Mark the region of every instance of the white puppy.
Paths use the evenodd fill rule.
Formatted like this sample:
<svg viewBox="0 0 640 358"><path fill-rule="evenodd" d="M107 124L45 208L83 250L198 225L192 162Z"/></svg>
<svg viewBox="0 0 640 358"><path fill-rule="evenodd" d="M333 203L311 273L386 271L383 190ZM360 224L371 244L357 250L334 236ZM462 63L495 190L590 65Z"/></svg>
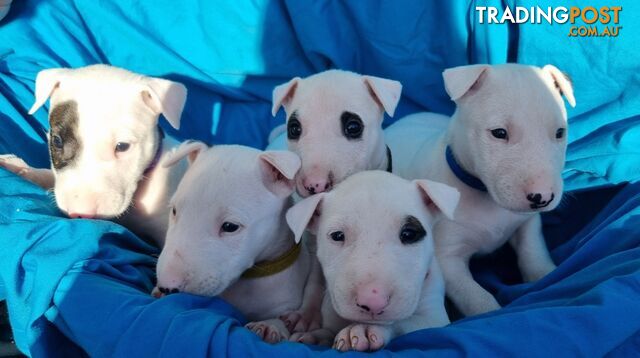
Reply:
<svg viewBox="0 0 640 358"><path fill-rule="evenodd" d="M284 133L272 139L268 149L289 149L301 157L302 167L296 178L297 193L303 197L329 190L350 175L365 170L381 169L392 172L392 155L385 143L382 127L385 112L392 116L400 98L402 87L399 82L340 70L328 70L303 79L298 77L274 88L272 114L276 114L283 105L287 116ZM317 328L320 323L319 310L323 289L323 281L318 264L314 261L309 283L317 289L307 291L302 309L282 317L291 331L299 332ZM308 240L310 248L314 252L314 240ZM279 131L275 128L272 137Z"/></svg>
<svg viewBox="0 0 640 358"><path fill-rule="evenodd" d="M182 111L186 98L186 89L182 84L158 78L147 77L103 64L74 69L50 69L41 71L36 78L35 102L28 113L33 114L50 98L48 142L52 166L52 170L31 168L19 158L7 155L0 158L1 165L48 189L53 187L57 205L72 218L116 218L139 234L151 236L160 245L166 231L167 203L186 167L182 165L169 170L157 165L162 155L178 144L164 135L157 124L161 113L174 128L178 128Z"/></svg>
<svg viewBox="0 0 640 358"><path fill-rule="evenodd" d="M377 169L391 171L391 154L385 144L382 126L385 112L392 116L399 101L402 87L399 82L371 76L365 76L350 72L338 70L329 70L302 79L297 77L274 89L272 115L276 114L280 107L284 106L287 116L285 133L274 139L268 149L285 148L285 135L287 148L299 155L302 162L302 167L296 180L297 193L303 197L326 191L349 176L360 171Z"/></svg>
<svg viewBox="0 0 640 358"><path fill-rule="evenodd" d="M537 280L556 268L549 256L541 231L540 212L554 209L560 201L563 189L561 174L564 164L566 146L567 116L562 96L574 107L575 102L570 81L556 68L549 65L542 68L521 65L509 64L496 66L478 65L453 68L444 72L446 90L458 106L452 118L428 113L412 115L400 120L386 130L387 141L399 160L394 163L398 174L409 179L426 178L447 184L458 189L461 194L461 201L454 220L444 220L435 225L436 253L443 270L448 295L464 315L472 315L500 308L494 297L474 281L468 267L471 255L491 253L510 239L517 253L520 268L526 281Z"/></svg>
<svg viewBox="0 0 640 358"><path fill-rule="evenodd" d="M434 258L434 245L431 224L442 213L451 220L459 198L459 193L451 187L426 180L409 181L383 171L369 171L356 174L346 179L331 192L314 195L296 204L287 214L287 221L299 240L305 228L317 236L318 256L327 284L327 289L322 306L323 328L312 332L294 335L301 341L310 343L333 344L336 349L365 351L380 349L394 337L419 329L447 325L449 321L444 306L444 282L437 262Z"/></svg>
<svg viewBox="0 0 640 358"><path fill-rule="evenodd" d="M208 296L220 295L234 305L251 320L272 320L251 323L247 326L268 342L277 342L290 336L282 321L273 318L300 307L310 268L310 257L306 248L296 243L285 221L285 213L292 203L291 195L295 187L294 178L301 164L297 155L288 151L262 151L242 146L216 146L209 148L201 142L185 142L165 164L171 165L187 155L191 163L170 202L171 212L165 245L159 258L157 269L157 289L154 294L158 296L169 293L184 292Z"/></svg>

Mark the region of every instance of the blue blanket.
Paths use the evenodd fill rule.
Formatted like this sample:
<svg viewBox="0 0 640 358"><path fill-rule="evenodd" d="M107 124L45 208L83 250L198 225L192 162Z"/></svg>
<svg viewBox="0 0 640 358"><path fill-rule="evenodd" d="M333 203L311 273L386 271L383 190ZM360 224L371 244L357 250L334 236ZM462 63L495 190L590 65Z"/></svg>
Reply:
<svg viewBox="0 0 640 358"><path fill-rule="evenodd" d="M475 18L475 5L502 5L513 1L376 1L159 1L16 1L8 17L0 22L0 153L16 153L36 167L49 166L45 137L48 126L45 110L29 117L35 74L43 68L108 63L142 73L181 81L188 87L189 95L180 132L164 126L168 133L179 138L197 138L212 144L237 143L264 148L269 130L283 121L282 115L270 117L271 88L291 78L335 67L401 80L405 89L396 117L424 109L449 114L454 110L444 91L441 76L443 68L472 63L499 63L514 61L537 65L552 63L572 76L578 106L570 111L569 147L565 175L566 188L576 190L560 209L545 218L545 231L558 269L538 283L521 284L511 251L506 250L474 263L475 276L507 307L489 314L459 321L448 327L416 332L392 341L389 350L408 353L427 352L453 356L474 354L542 356L551 351L560 355L602 355L608 352L624 355L640 348L640 189L640 184L629 184L620 191L603 188L640 179L640 80L640 49L636 44L640 34L640 2L622 0L621 33L617 38L568 38L568 25L479 25ZM223 300L176 294L161 300L150 299L156 250L119 226L110 222L64 219L44 191L0 169L0 297L7 297L16 340L21 350L29 355L155 355L255 354L288 355L332 352L292 343L268 346L242 328L243 318ZM518 1L518 5L565 5L562 1ZM591 6L612 5L600 0L589 2Z"/></svg>

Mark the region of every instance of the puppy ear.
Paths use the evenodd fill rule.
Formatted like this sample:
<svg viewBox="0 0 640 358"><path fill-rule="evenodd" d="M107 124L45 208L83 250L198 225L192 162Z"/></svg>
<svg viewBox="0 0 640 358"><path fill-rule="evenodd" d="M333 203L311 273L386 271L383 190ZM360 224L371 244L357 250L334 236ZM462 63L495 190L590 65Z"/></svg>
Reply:
<svg viewBox="0 0 640 358"><path fill-rule="evenodd" d="M422 180L414 180L414 182L417 186L428 209L433 213L441 213L451 220L454 218L454 213L459 201L460 195L459 191L457 189L441 183L424 179Z"/></svg>
<svg viewBox="0 0 640 358"><path fill-rule="evenodd" d="M199 141L189 140L184 142L164 159L162 165L165 168L171 167L185 157L187 157L190 166L196 160L199 154L209 148L205 143Z"/></svg>
<svg viewBox="0 0 640 358"><path fill-rule="evenodd" d="M560 93L561 97L563 95L571 107L575 107L576 103L570 78L564 73L554 66L552 65L547 65L543 67L543 71L544 71L551 75L552 78L556 87Z"/></svg>
<svg viewBox="0 0 640 358"><path fill-rule="evenodd" d="M374 99L378 102L389 116L393 117L396 108L401 96L402 88L402 84L397 81L371 76L363 76L365 83Z"/></svg>
<svg viewBox="0 0 640 358"><path fill-rule="evenodd" d="M186 87L179 83L159 78L154 78L150 77L145 79L146 87L141 91L141 95L144 102L154 113L158 115L162 113L174 129L179 129L180 125L180 118L186 101L187 91Z"/></svg>
<svg viewBox="0 0 640 358"><path fill-rule="evenodd" d="M287 197L291 195L295 189L295 176L300 168L301 164L301 160L295 153L288 151L267 151L259 155L259 164L262 180L267 189L279 197Z"/></svg>
<svg viewBox="0 0 640 358"><path fill-rule="evenodd" d="M299 77L295 77L288 82L275 87L272 93L272 116L275 116L281 106L285 106L290 102L294 95L299 82L302 79Z"/></svg>
<svg viewBox="0 0 640 358"><path fill-rule="evenodd" d="M286 220L291 230L293 231L296 243L299 243L305 230L307 230L313 234L315 234L317 230L318 221L320 214L322 200L326 193L320 193L311 196L299 202L288 210L286 214Z"/></svg>
<svg viewBox="0 0 640 358"><path fill-rule="evenodd" d="M35 86L35 101L28 113L31 115L35 113L40 107L42 107L47 100L59 86L61 81L71 70L63 68L54 68L40 71L37 75Z"/></svg>
<svg viewBox="0 0 640 358"><path fill-rule="evenodd" d="M457 101L471 90L478 88L481 83L481 76L491 67L488 65L481 64L483 65L477 65L461 66L445 70L443 73L445 88L450 97L453 101Z"/></svg>

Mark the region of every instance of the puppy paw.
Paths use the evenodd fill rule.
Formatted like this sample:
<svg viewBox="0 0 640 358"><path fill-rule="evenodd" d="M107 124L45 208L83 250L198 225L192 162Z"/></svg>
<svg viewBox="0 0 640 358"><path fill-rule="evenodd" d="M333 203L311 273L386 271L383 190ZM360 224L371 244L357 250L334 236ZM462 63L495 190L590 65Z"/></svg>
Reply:
<svg viewBox="0 0 640 358"><path fill-rule="evenodd" d="M334 340L333 348L342 352L351 350L358 351L373 351L378 350L385 346L391 338L391 328L386 326L363 324L351 324L340 331L336 336Z"/></svg>
<svg viewBox="0 0 640 358"><path fill-rule="evenodd" d="M161 298L165 296L165 294L161 292L157 286L155 287L154 287L151 293L151 295L155 298Z"/></svg>
<svg viewBox="0 0 640 358"><path fill-rule="evenodd" d="M328 346L332 344L334 336L331 333L331 332L325 329L318 329L313 331L307 332L296 332L290 335L289 341L307 344L316 345L321 345Z"/></svg>
<svg viewBox="0 0 640 358"><path fill-rule="evenodd" d="M290 336L288 331L284 324L284 322L278 319L272 319L268 320L248 323L245 327L249 329L264 341L270 343L277 343L284 340L288 340Z"/></svg>
<svg viewBox="0 0 640 358"><path fill-rule="evenodd" d="M301 310L289 312L278 317L284 322L290 333L301 333L313 331L319 329L322 323L322 317L319 309L314 310L308 309L310 310Z"/></svg>
<svg viewBox="0 0 640 358"><path fill-rule="evenodd" d="M20 158L11 154L6 155L0 155L0 166L43 188L48 189L53 187L55 180L53 173L50 169L40 169L31 167Z"/></svg>
<svg viewBox="0 0 640 358"><path fill-rule="evenodd" d="M20 158L12 154L7 154L3 155L0 155L0 166L18 175L23 176L28 172L31 167L25 162Z"/></svg>
<svg viewBox="0 0 640 358"><path fill-rule="evenodd" d="M525 282L533 282L537 281L541 279L556 269L556 265L552 262L542 262L536 267L534 271L528 272L523 272L522 275Z"/></svg>

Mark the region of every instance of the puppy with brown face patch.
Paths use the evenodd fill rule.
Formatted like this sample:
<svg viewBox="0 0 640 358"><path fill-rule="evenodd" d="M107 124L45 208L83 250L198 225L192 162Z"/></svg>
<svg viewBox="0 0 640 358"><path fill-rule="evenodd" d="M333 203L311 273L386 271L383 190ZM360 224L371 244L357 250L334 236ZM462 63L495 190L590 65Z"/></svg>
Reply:
<svg viewBox="0 0 640 358"><path fill-rule="evenodd" d="M175 129L179 127L182 110L186 100L186 88L178 83L158 78L147 77L118 68L105 65L94 65L76 69L50 69L41 71L36 78L35 102L28 113L33 114L50 98L48 143L52 166L51 170L31 168L19 158L7 155L0 157L0 165L48 189L52 188L59 208L73 218L93 218L116 219L140 235L148 236L161 245L167 228L168 202L186 168L186 164L165 168L157 164L163 155L179 144L164 135L158 124L159 114L163 115Z"/></svg>

